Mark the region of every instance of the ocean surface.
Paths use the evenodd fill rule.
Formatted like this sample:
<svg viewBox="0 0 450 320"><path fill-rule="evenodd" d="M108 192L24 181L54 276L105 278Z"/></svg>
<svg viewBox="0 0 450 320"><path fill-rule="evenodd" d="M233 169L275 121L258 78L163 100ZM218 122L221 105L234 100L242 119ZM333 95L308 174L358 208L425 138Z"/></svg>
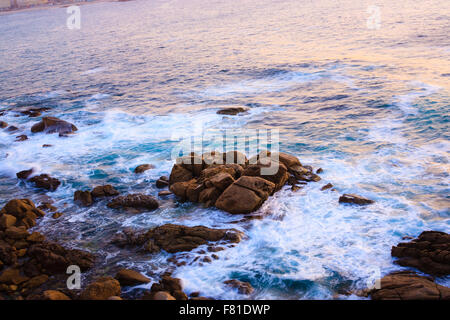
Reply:
<svg viewBox="0 0 450 320"><path fill-rule="evenodd" d="M406 236L416 237L424 230L450 231L449 163L450 55L450 1L367 1L189 0L167 1L139 0L130 2L96 3L81 6L81 30L68 30L66 8L52 8L0 15L0 113L6 111L0 119L18 127L20 133L12 134L0 129L0 207L10 199L27 197L38 203L46 193L64 215L55 221L49 213L35 229L65 245L92 251L98 255L101 273L118 265L135 268L155 280L168 266L169 254L146 255L119 249L109 244L114 234L126 227L145 229L166 223L240 229L247 237L235 247L217 253L220 259L208 264L193 262L198 250L192 253L186 266L175 268L174 275L182 279L187 293L200 291L201 295L221 299L245 298L223 284L223 280L236 279L250 282L255 289L252 299L362 299L345 293L363 289L390 271L404 269L394 264L389 250ZM123 193L141 192L156 196L155 179L169 174L173 163L171 152L178 142L176 136L198 135L207 130L279 129L280 150L298 156L302 163L323 168L322 181L310 184L296 193L287 187L270 198L256 214L265 214L264 219L242 222L238 216L188 203L178 203L174 197L160 199L161 207L156 211L134 214L108 209L104 200L86 209L73 204L73 191L109 183ZM76 124L79 131L67 138L30 132L30 127L40 119L21 115L19 111L31 107L49 107L43 115L55 116ZM57 191L45 193L17 180L14 173L31 167L60 179L62 184ZM375 204L363 208L337 204L341 193L356 193L375 200ZM229 106L248 107L250 112L236 116L217 115L217 110ZM141 163L152 163L156 168L136 176L132 170ZM338 192L319 190L327 182L332 182ZM14 141L18 134L27 134L30 139L21 142ZM370 22L377 9L380 14L377 25ZM450 278L439 278L438 283L450 286ZM52 148L42 148L42 144L53 144Z"/></svg>

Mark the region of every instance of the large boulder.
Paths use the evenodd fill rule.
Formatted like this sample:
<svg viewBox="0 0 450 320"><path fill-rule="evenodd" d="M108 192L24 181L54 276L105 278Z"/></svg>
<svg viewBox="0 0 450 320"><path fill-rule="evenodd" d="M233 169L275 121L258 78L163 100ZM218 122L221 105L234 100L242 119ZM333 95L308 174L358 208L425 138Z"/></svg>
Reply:
<svg viewBox="0 0 450 320"><path fill-rule="evenodd" d="M138 173L136 174L142 173L148 170L155 168L153 165L149 164L143 164L138 166L134 169L134 173Z"/></svg>
<svg viewBox="0 0 450 320"><path fill-rule="evenodd" d="M45 214L42 210L38 209L31 200L27 199L13 199L8 202L0 211L0 230L8 228L12 226L16 226L18 227L23 226L27 229L34 226L36 223L36 219L44 216ZM16 219L14 223L14 218Z"/></svg>
<svg viewBox="0 0 450 320"><path fill-rule="evenodd" d="M400 258L394 262L402 266L403 266L416 268L426 273L439 276L443 276L450 275L450 235L444 232L432 231L425 231L420 234L418 238L410 242L400 243L396 246L392 247L391 253L393 257Z"/></svg>
<svg viewBox="0 0 450 320"><path fill-rule="evenodd" d="M80 299L85 300L106 300L112 296L120 296L121 290L119 281L111 277L101 277L94 282L88 285L83 291L80 296Z"/></svg>
<svg viewBox="0 0 450 320"><path fill-rule="evenodd" d="M387 275L381 279L381 284L380 289L376 289L371 292L371 298L374 300L450 300L450 288L445 287L437 284L429 277L420 276L416 274L408 272L401 272Z"/></svg>
<svg viewBox="0 0 450 320"><path fill-rule="evenodd" d="M159 204L155 198L151 196L142 194L128 194L130 195L116 197L107 204L108 207L113 208L131 208L149 210L154 210L158 208Z"/></svg>
<svg viewBox="0 0 450 320"><path fill-rule="evenodd" d="M259 208L262 204L275 189L275 184L259 177L242 176L225 190L220 196L215 203L216 207L233 214L245 214L250 213Z"/></svg>
<svg viewBox="0 0 450 320"><path fill-rule="evenodd" d="M43 117L41 121L32 126L31 132L35 133L40 132L44 132L49 134L52 133L58 133L61 135L69 134L74 132L78 130L76 126L66 121L59 119L55 117Z"/></svg>
<svg viewBox="0 0 450 320"><path fill-rule="evenodd" d="M193 176L192 172L182 166L178 164L175 164L172 169L169 179L169 184L171 185L178 182L183 182L191 180Z"/></svg>
<svg viewBox="0 0 450 320"><path fill-rule="evenodd" d="M280 190L286 183L289 178L289 174L287 168L283 163L277 162L273 160L267 163L249 164L246 168L243 173L244 176L256 176L272 182L275 184L275 191ZM264 174L264 169L272 171L268 168L274 168L275 173L271 174Z"/></svg>
<svg viewBox="0 0 450 320"><path fill-rule="evenodd" d="M91 206L93 203L93 199L90 191L85 191L77 190L74 194L74 202L76 202L86 207Z"/></svg>

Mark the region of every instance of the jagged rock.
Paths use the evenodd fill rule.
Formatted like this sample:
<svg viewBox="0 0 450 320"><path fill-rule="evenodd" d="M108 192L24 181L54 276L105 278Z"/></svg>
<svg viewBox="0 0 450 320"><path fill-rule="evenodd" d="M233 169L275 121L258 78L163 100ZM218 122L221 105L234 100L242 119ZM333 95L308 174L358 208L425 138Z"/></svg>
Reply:
<svg viewBox="0 0 450 320"><path fill-rule="evenodd" d="M66 121L59 119L55 117L43 117L41 121L32 126L31 132L35 133L40 132L44 132L48 134L53 133L59 133L60 136L63 135L72 133L78 130L76 126Z"/></svg>
<svg viewBox="0 0 450 320"><path fill-rule="evenodd" d="M330 183L329 183L325 185L321 188L321 191L324 191L332 188L334 186Z"/></svg>
<svg viewBox="0 0 450 320"><path fill-rule="evenodd" d="M4 214L0 216L0 230L2 229L6 229L16 224L17 218L11 215L7 214Z"/></svg>
<svg viewBox="0 0 450 320"><path fill-rule="evenodd" d="M151 280L140 273L136 271L128 269L122 269L117 272L115 279L119 281L120 285L125 286L132 286L140 284L149 283L150 281Z"/></svg>
<svg viewBox="0 0 450 320"><path fill-rule="evenodd" d="M225 284L233 288L237 289L240 294L243 294L248 295L252 293L253 293L254 289L251 285L251 284L247 282L243 282L238 280L232 279L234 280L230 280L224 281L224 285Z"/></svg>
<svg viewBox="0 0 450 320"><path fill-rule="evenodd" d="M228 108L224 108L217 111L217 114L226 115L238 115L236 114L247 112L247 109L240 107L232 107Z"/></svg>
<svg viewBox="0 0 450 320"><path fill-rule="evenodd" d="M400 273L395 273L387 275L381 279L381 288L373 290L370 297L374 300L450 300L450 288L435 284L431 278L420 276L416 274L408 272L402 272Z"/></svg>
<svg viewBox="0 0 450 320"><path fill-rule="evenodd" d="M111 208L134 208L139 209L154 210L158 208L159 204L156 199L151 196L142 194L128 194L130 195L116 197L106 205Z"/></svg>
<svg viewBox="0 0 450 320"><path fill-rule="evenodd" d="M364 197L352 194L343 194L339 199L339 203L348 203L362 205L366 205L374 203L375 201L365 198Z"/></svg>
<svg viewBox="0 0 450 320"><path fill-rule="evenodd" d="M95 198L108 197L115 196L119 195L119 192L111 185L104 185L102 186L98 186L94 188L91 192L92 197Z"/></svg>
<svg viewBox="0 0 450 320"><path fill-rule="evenodd" d="M30 170L24 170L17 173L16 174L16 175L18 179L26 179L33 173L33 169L28 169Z"/></svg>
<svg viewBox="0 0 450 320"><path fill-rule="evenodd" d="M253 212L262 205L262 204L275 189L275 184L264 179L258 177L242 176L223 192L216 202L216 207L233 214L245 214Z"/></svg>
<svg viewBox="0 0 450 320"><path fill-rule="evenodd" d="M74 201L86 207L91 206L93 203L93 199L90 191L83 191L79 190L74 193Z"/></svg>
<svg viewBox="0 0 450 320"><path fill-rule="evenodd" d="M119 281L111 277L102 277L87 286L87 288L80 294L80 299L85 300L106 300L112 296L120 296L121 290Z"/></svg>
<svg viewBox="0 0 450 320"><path fill-rule="evenodd" d="M50 177L48 174L40 174L42 175L35 176L28 180L31 182L38 188L41 188L46 189L50 191L54 191L58 188L61 183L58 179Z"/></svg>
<svg viewBox="0 0 450 320"><path fill-rule="evenodd" d="M444 232L432 231L425 231L420 234L418 238L410 242L400 243L396 246L392 247L391 253L393 257L400 258L394 262L402 266L403 266L416 268L426 273L439 276L450 275L450 235Z"/></svg>
<svg viewBox="0 0 450 320"><path fill-rule="evenodd" d="M155 168L153 165L149 164L143 164L138 166L134 169L134 173L142 173L148 170Z"/></svg>
<svg viewBox="0 0 450 320"><path fill-rule="evenodd" d="M37 218L42 217L46 214L43 211L36 208L33 202L27 199L13 199L8 202L0 212L0 228L5 228L8 224L11 228L12 218L8 216L14 216L16 219L14 226L20 227L21 225L27 229L31 227L35 226Z"/></svg>

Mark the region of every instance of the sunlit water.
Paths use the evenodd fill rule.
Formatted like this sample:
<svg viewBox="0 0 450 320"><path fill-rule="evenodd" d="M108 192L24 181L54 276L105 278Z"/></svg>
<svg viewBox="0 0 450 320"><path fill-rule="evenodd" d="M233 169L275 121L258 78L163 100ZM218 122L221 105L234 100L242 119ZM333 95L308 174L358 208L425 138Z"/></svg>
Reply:
<svg viewBox="0 0 450 320"><path fill-rule="evenodd" d="M108 244L113 234L127 226L145 229L165 223L238 228L248 236L238 246L217 253L220 259L201 266L197 263L175 269L175 275L183 280L187 292L200 291L202 295L223 299L240 298L236 292L225 287L223 281L232 278L250 282L256 289L252 299L310 299L349 298L340 293L366 288L378 277L398 269L390 255L390 247L400 242L404 236L416 236L424 230L450 231L449 169L450 41L450 3L439 1L413 2L376 1L381 13L380 29L369 29L367 23L369 2L343 1L142 1L91 4L81 7L81 31L66 28L67 10L60 8L0 15L0 111L8 111L0 119L17 126L30 137L26 142L15 142L15 136L0 129L0 206L13 198L28 197L38 202L43 193L17 180L14 173L31 167L61 179L63 184L56 192L48 193L63 213L60 219L44 218L36 229L63 243L95 252L106 269L118 265L135 267L155 279L166 267L169 254L143 255L122 251ZM202 129L280 129L281 150L297 155L302 162L324 169L323 180L294 193L287 188L268 200L258 212L266 215L265 219L234 223L241 218L220 211L191 204L179 204L175 198L162 199L159 210L136 215L107 209L105 201L87 209L76 206L72 200L74 191L107 183L113 184L122 192L142 192L156 196L155 179L169 173L172 166L171 153L177 133L196 132L190 128ZM44 115L53 115L75 123L80 131L68 138L30 133L30 127L39 119L18 115L20 107L51 107ZM360 194L377 201L365 208L338 205L338 197L343 192ZM249 113L234 117L217 115L216 111L223 106L242 106L250 108ZM141 163L153 163L157 168L138 176L131 171ZM339 192L319 191L327 182L333 183ZM441 278L438 282L449 285L449 279ZM53 148L42 148L42 144L53 144Z"/></svg>

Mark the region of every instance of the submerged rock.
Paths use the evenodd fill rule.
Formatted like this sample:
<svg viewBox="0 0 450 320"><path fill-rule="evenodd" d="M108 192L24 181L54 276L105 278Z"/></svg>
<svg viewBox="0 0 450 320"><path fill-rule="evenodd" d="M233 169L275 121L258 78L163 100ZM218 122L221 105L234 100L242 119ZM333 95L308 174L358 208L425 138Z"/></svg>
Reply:
<svg viewBox="0 0 450 320"><path fill-rule="evenodd" d="M364 197L352 194L343 194L339 199L339 203L348 203L360 205L366 205L374 203L375 201L365 198Z"/></svg>
<svg viewBox="0 0 450 320"><path fill-rule="evenodd" d="M111 208L134 208L139 209L154 210L158 208L159 204L155 198L151 196L142 194L129 194L129 195L117 197L110 201L107 206Z"/></svg>
<svg viewBox="0 0 450 320"><path fill-rule="evenodd" d="M61 183L58 179L50 177L48 174L40 174L42 175L35 176L29 179L30 182L34 183L34 184L37 188L41 188L46 189L50 191L54 191L58 188Z"/></svg>
<svg viewBox="0 0 450 320"><path fill-rule="evenodd" d="M373 290L370 297L374 300L450 300L450 288L445 287L437 284L429 277L420 276L416 274L408 272L400 272L387 275L381 279L381 288Z"/></svg>
<svg viewBox="0 0 450 320"><path fill-rule="evenodd" d="M238 280L232 279L234 280L228 280L223 283L227 285L238 290L238 293L248 295L252 293L253 293L254 289L251 285L251 284L247 282L243 282Z"/></svg>
<svg viewBox="0 0 450 320"><path fill-rule="evenodd" d="M229 108L224 108L217 111L217 114L226 115L238 115L236 114L247 112L247 109L240 107L233 107Z"/></svg>
<svg viewBox="0 0 450 320"><path fill-rule="evenodd" d="M426 273L439 276L443 276L450 275L450 235L444 232L432 231L425 231L420 234L418 238L410 242L400 243L396 246L392 247L391 253L393 257L400 258L394 262L406 267L414 267Z"/></svg>
<svg viewBox="0 0 450 320"><path fill-rule="evenodd" d="M3 129L7 128L8 127L8 123L4 122L5 121L0 121L0 128Z"/></svg>
<svg viewBox="0 0 450 320"><path fill-rule="evenodd" d="M76 126L66 121L59 119L55 117L43 117L41 121L32 126L31 132L35 133L40 132L44 132L48 134L55 133L59 133L60 136L63 135L72 133L78 130Z"/></svg>

